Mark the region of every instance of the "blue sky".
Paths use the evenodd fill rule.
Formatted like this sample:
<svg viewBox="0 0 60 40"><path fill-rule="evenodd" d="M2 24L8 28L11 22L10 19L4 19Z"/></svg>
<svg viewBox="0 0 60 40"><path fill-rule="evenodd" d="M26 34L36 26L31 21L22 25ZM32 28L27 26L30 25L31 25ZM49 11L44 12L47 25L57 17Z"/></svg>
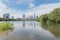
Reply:
<svg viewBox="0 0 60 40"><path fill-rule="evenodd" d="M23 14L27 15L25 16L30 16L34 15L34 13L39 16L44 14L49 13L55 9L58 8L60 8L60 0L0 0L0 17L4 16L3 15L3 14L8 13L12 16L17 17L15 18L20 17L22 17Z"/></svg>
<svg viewBox="0 0 60 40"><path fill-rule="evenodd" d="M29 10L30 9L41 5L44 4L56 3L60 2L60 0L3 0L4 3L10 8L18 10ZM29 5L30 5L31 7L30 3L32 3L32 5L35 5L30 8Z"/></svg>

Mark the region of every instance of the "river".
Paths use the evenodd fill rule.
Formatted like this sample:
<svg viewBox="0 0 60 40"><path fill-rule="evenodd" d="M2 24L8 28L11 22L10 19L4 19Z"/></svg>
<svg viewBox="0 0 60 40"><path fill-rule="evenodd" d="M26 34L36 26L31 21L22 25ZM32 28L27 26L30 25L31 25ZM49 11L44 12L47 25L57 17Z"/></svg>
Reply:
<svg viewBox="0 0 60 40"><path fill-rule="evenodd" d="M0 33L0 40L56 40L56 38L50 31L46 30L40 26L40 23L35 21L11 21L11 23L15 24L13 25L14 29L9 31L7 31Z"/></svg>

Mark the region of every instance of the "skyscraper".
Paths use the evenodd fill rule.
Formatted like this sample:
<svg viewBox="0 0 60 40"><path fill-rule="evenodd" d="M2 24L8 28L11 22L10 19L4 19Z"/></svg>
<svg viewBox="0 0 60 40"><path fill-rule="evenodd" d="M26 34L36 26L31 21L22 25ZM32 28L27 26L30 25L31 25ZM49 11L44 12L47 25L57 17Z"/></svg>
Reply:
<svg viewBox="0 0 60 40"><path fill-rule="evenodd" d="M4 14L3 13L3 18L8 19L10 18L10 14L8 13Z"/></svg>
<svg viewBox="0 0 60 40"><path fill-rule="evenodd" d="M34 21L35 19L35 12L34 14Z"/></svg>
<svg viewBox="0 0 60 40"><path fill-rule="evenodd" d="M13 19L15 19L13 15L12 18Z"/></svg>
<svg viewBox="0 0 60 40"><path fill-rule="evenodd" d="M23 14L23 20L25 20L25 14Z"/></svg>

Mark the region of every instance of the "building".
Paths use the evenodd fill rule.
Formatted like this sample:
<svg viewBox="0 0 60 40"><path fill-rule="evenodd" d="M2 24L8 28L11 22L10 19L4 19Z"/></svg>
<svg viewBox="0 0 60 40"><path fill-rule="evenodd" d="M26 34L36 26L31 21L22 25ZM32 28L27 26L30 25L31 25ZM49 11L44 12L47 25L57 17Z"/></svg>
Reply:
<svg viewBox="0 0 60 40"><path fill-rule="evenodd" d="M23 14L23 20L25 20L25 14Z"/></svg>
<svg viewBox="0 0 60 40"><path fill-rule="evenodd" d="M32 19L34 19L32 15L31 18Z"/></svg>
<svg viewBox="0 0 60 40"><path fill-rule="evenodd" d="M3 13L3 18L8 19L10 18L10 14L8 13L4 14Z"/></svg>
<svg viewBox="0 0 60 40"><path fill-rule="evenodd" d="M35 21L35 16L36 16L34 12L34 19Z"/></svg>
<svg viewBox="0 0 60 40"><path fill-rule="evenodd" d="M13 19L15 19L13 15L12 18Z"/></svg>
<svg viewBox="0 0 60 40"><path fill-rule="evenodd" d="M36 18L39 18L37 15Z"/></svg>

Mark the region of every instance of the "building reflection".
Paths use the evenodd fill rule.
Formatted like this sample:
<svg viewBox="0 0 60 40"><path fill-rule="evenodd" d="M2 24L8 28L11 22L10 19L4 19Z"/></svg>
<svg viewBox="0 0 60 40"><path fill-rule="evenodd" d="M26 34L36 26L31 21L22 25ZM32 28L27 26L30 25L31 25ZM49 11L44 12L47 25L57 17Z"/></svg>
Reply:
<svg viewBox="0 0 60 40"><path fill-rule="evenodd" d="M36 23L34 22L29 24L31 25L30 26L36 27Z"/></svg>
<svg viewBox="0 0 60 40"><path fill-rule="evenodd" d="M36 27L35 22L34 23L34 27Z"/></svg>
<svg viewBox="0 0 60 40"><path fill-rule="evenodd" d="M34 27L34 28L38 27L39 24L34 21L33 23L31 22L32 23L28 23L26 24ZM22 26L25 27L26 27L26 25L25 21L23 21Z"/></svg>
<svg viewBox="0 0 60 40"><path fill-rule="evenodd" d="M35 28L38 27L39 24L35 22L33 24Z"/></svg>
<svg viewBox="0 0 60 40"><path fill-rule="evenodd" d="M25 27L25 21L23 21L23 27Z"/></svg>

